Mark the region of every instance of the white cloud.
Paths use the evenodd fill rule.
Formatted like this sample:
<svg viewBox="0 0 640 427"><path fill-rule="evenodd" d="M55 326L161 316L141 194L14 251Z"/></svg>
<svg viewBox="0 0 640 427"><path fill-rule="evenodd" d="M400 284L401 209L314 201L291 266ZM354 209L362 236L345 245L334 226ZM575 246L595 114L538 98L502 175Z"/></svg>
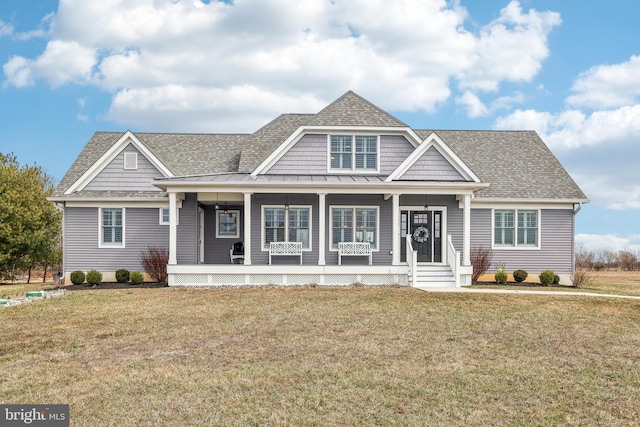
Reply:
<svg viewBox="0 0 640 427"><path fill-rule="evenodd" d="M87 82L91 79L92 69L96 62L96 52L76 42L70 42L58 40L49 41L43 54L34 60L30 60L19 56L13 56L3 67L7 79L4 84L19 87L32 86L37 78L46 78L52 87L57 87L71 81L80 83Z"/></svg>
<svg viewBox="0 0 640 427"><path fill-rule="evenodd" d="M485 116L488 114L489 110L485 104L479 99L477 95L467 90L463 95L456 98L456 103L464 108L467 112L467 116L472 118Z"/></svg>
<svg viewBox="0 0 640 427"><path fill-rule="evenodd" d="M566 102L570 105L580 107L587 107L597 109L607 109L636 104L640 95L640 56L632 56L629 61L620 64L595 66L580 75L571 90L576 93L567 98Z"/></svg>
<svg viewBox="0 0 640 427"><path fill-rule="evenodd" d="M609 234L576 234L575 238L576 242L576 247L582 247L589 251L598 252L604 250L612 251L616 253L623 249L632 251L636 253L640 251L640 236L634 235L625 237Z"/></svg>
<svg viewBox="0 0 640 427"><path fill-rule="evenodd" d="M464 28L468 20L467 11L456 2L441 0L407 0L399 3L382 0L308 0L293 2L286 0L238 0L230 4L217 1L206 3L199 0L60 0L59 9L51 20L51 40L42 54L34 59L15 57L5 64L5 85L23 87L44 80L54 87L69 83L92 84L114 94L109 116L126 125L155 127L186 126L216 130L230 122L221 116L243 114L243 122L256 124L283 111L279 103L254 102L251 98L238 100L238 108L255 107L248 110L229 110L234 104L227 104L224 114L214 103L198 99L211 92L249 96L254 93L234 89L250 87L267 99L314 99L313 106L322 105L349 89L357 91L385 109L399 111L433 111L451 96L450 84L457 82L471 91L459 100L474 114L483 114L477 90L495 90L502 81L528 81L537 73L548 53L547 35L561 20L555 12L524 11L517 0L512 1L500 13L498 18L478 30L477 34ZM155 114L173 109L177 105L188 105L194 113L189 117ZM299 102L291 107L305 106Z"/></svg>
<svg viewBox="0 0 640 427"><path fill-rule="evenodd" d="M0 21L0 37L7 36L9 36L13 34L14 29L13 25L9 24L6 23L1 20Z"/></svg>

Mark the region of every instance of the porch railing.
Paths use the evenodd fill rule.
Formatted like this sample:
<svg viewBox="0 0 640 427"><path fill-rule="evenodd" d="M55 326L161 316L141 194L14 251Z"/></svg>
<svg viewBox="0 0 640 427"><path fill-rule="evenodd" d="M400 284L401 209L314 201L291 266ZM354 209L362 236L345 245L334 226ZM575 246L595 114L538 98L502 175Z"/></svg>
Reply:
<svg viewBox="0 0 640 427"><path fill-rule="evenodd" d="M455 281L455 286L458 287L460 286L460 251L456 251L454 246L452 242L452 236L449 234L447 237L447 262L451 269L453 273Z"/></svg>
<svg viewBox="0 0 640 427"><path fill-rule="evenodd" d="M411 234L406 234L406 261L409 268L409 275L411 279L412 286L416 286L417 282L417 251L413 249L412 244L412 239Z"/></svg>

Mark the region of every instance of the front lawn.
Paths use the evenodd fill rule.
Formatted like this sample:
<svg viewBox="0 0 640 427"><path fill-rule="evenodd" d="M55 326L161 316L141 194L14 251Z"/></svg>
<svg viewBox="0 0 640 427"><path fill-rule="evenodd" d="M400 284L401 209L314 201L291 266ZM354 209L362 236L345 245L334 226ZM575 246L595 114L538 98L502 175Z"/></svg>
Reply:
<svg viewBox="0 0 640 427"><path fill-rule="evenodd" d="M315 288L219 290L162 288L158 289L90 290L71 292L64 296L0 310L0 393L3 403L70 403L72 425L100 426L189 425L274 425L278 426L377 425L627 425L640 423L640 369L640 306L639 301L561 296L428 293L409 288Z"/></svg>

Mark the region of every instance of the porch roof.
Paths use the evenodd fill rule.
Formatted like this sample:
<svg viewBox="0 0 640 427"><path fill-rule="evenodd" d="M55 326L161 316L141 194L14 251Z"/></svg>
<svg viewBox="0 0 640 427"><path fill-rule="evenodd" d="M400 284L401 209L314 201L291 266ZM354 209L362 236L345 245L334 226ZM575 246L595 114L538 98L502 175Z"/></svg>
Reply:
<svg viewBox="0 0 640 427"><path fill-rule="evenodd" d="M487 187L487 183L439 181L397 181L387 182L384 175L314 175L273 174L253 176L241 173L221 173L156 179L153 183L162 190L179 192L188 191L224 191L224 189L249 189L260 192L273 191L306 192L318 192L323 188L330 189L335 192L341 190L357 190L361 192L386 192L403 188L408 189L414 189L411 193L417 192L422 193L431 191L450 194L466 193Z"/></svg>

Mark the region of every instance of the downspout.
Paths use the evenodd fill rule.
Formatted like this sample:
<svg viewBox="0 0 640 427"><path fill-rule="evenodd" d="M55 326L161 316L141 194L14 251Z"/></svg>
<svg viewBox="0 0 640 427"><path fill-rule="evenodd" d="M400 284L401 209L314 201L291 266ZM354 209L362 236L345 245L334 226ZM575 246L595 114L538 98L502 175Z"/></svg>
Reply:
<svg viewBox="0 0 640 427"><path fill-rule="evenodd" d="M574 205L573 213L572 230L572 272L575 272L576 265L575 264L575 249L576 251L575 242L575 217L582 208L582 203L581 201L576 209L575 204Z"/></svg>

